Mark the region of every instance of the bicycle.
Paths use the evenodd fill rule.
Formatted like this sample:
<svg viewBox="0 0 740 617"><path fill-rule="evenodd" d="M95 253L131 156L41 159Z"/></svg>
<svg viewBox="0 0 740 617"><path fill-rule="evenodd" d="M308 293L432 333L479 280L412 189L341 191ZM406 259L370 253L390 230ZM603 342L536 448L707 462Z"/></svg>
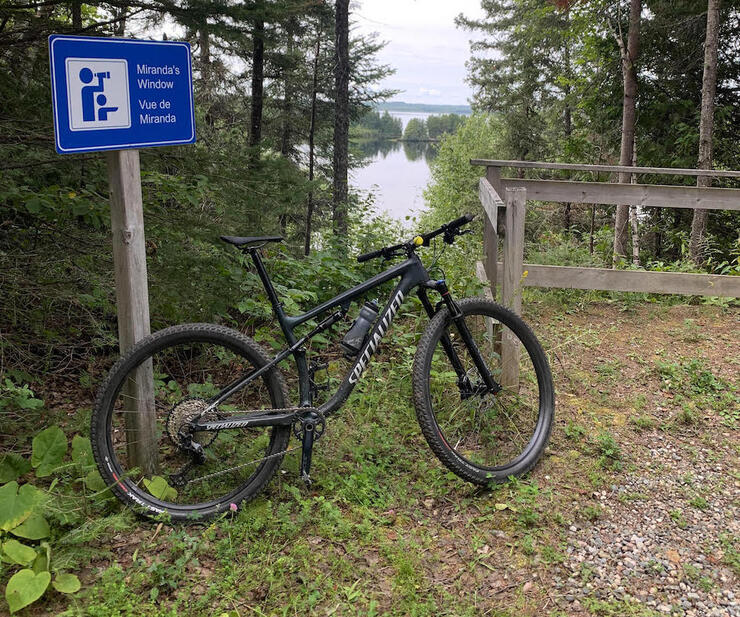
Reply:
<svg viewBox="0 0 740 617"><path fill-rule="evenodd" d="M441 234L445 243L451 245L474 217L466 215L414 239L358 256L358 262L405 257L403 261L298 316L289 316L284 311L261 257L262 246L282 240L279 236L221 238L250 256L288 345L271 359L256 341L232 329L214 324L187 324L166 328L139 341L113 366L96 399L91 424L91 442L99 471L115 495L124 503L151 517L165 513L175 520L212 517L253 499L277 471L286 453L300 449L300 476L309 484L313 444L324 435L327 418L347 401L407 296L414 289L430 321L418 343L412 373L414 408L424 437L439 460L462 479L482 486L528 472L541 457L551 432L555 402L551 372L544 351L530 328L513 312L489 300L478 297L454 300L444 279L432 280L416 251ZM325 403L314 407L315 374L321 367L307 361L306 343L344 318L353 302L378 286L400 278L382 311L367 302L343 343L352 365L334 393ZM519 380L513 385L502 384L501 336L519 345ZM300 405L289 406L285 379L277 365L292 355L297 369ZM298 338L294 331L298 326L327 314L310 332ZM441 299L434 305L428 292L437 292ZM300 444L289 448L291 432Z"/></svg>

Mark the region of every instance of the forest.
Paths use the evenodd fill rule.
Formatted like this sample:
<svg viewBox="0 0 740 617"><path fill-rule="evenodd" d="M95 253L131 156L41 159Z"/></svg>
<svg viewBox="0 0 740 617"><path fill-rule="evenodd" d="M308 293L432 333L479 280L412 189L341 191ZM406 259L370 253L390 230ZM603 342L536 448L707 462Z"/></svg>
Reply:
<svg viewBox="0 0 740 617"><path fill-rule="evenodd" d="M399 326L400 349L380 356L388 381L373 374L350 399L360 427L341 422L333 448L340 462L319 486L324 492L301 496L294 470L251 510L196 531L147 526L118 505L95 468L88 438L90 412L97 389L119 354L110 234L109 186L103 154L57 155L54 150L47 38L51 33L188 41L192 50L197 144L140 150L152 330L184 322L216 322L250 335L268 350L279 350L271 308L247 259L218 241L219 235L281 234L286 243L268 248L270 272L288 314L321 302L378 272L378 263L358 264L353 257L480 208L476 188L481 169L468 165L473 158L740 170L740 0L482 0L483 19L460 15L455 23L474 38L467 70L473 93L471 117L451 112L402 125L382 105L398 93L382 86L394 68L378 60L384 41L351 27L356 5L348 0L104 0L4 0L0 5L0 515L0 582L12 613L81 615L270 614L305 614L346 604L368 615L388 614L479 614L464 576L449 585L459 597L431 582L424 555L443 529L404 544L421 514L474 507L479 525L508 513L515 517L510 548L541 565L561 562L543 547L548 506L537 502L537 486L513 484L483 506L472 506L470 493L455 487L456 506L444 502L449 473L416 460L423 448L408 431L408 376L422 311L416 302L408 307L409 324ZM673 209L542 204L528 213L526 255L545 263L740 275L740 212ZM348 173L365 158L352 139L439 140L423 213L409 224L377 213L372 197L352 190ZM660 384L696 373L698 384L674 402L686 413L697 413L692 404L726 406L729 430L736 431L737 385L699 364L683 364L657 373ZM481 254L480 233L463 237L441 262L460 296L481 292L472 266ZM544 294L530 296L535 314L576 312L608 295ZM608 443L592 442L569 420L586 456L612 461ZM364 590L356 582L355 569L372 570L380 560L392 574ZM485 561L491 541L476 537L468 565ZM599 461L596 474L615 474L618 468ZM737 188L738 181L723 178L710 185ZM426 492L420 501L407 495L408 486ZM738 563L727 541L722 559ZM398 464L403 482L384 474ZM577 490L583 496L597 489L596 481ZM307 572L327 572L320 586ZM244 594L234 599L231 575ZM607 297L637 311L634 302ZM383 419L371 414L389 408Z"/></svg>

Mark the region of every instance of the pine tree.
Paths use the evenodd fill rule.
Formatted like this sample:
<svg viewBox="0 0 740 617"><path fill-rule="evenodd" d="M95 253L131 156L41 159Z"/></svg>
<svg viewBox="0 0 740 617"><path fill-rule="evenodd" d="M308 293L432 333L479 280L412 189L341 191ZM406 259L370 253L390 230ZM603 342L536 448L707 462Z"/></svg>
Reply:
<svg viewBox="0 0 740 617"><path fill-rule="evenodd" d="M714 102L716 90L720 0L708 0L707 11L704 64L699 139L698 169L712 169L712 155L714 119ZM690 256L697 266L703 265L703 248L708 212L702 209L694 209L690 239ZM711 179L707 176L701 176L697 178L697 187L707 187L711 185Z"/></svg>
<svg viewBox="0 0 740 617"><path fill-rule="evenodd" d="M335 9L335 44L334 49L335 61L334 76L335 80L334 99L334 122L332 220L335 233L344 238L347 232L348 162L349 116L349 85L350 71L349 48L349 0L336 0Z"/></svg>

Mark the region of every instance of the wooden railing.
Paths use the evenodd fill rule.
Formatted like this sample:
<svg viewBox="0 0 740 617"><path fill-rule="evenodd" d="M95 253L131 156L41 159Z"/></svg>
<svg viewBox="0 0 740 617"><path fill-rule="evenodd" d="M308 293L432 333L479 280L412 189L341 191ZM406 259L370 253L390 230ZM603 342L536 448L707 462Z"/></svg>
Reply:
<svg viewBox="0 0 740 617"><path fill-rule="evenodd" d="M470 163L486 167L486 174L479 182L479 198L485 214L484 241L484 259L476 265L478 277L490 286L486 293L497 298L497 283L501 283L501 302L519 314L521 310L521 292L522 286L672 294L740 297L740 276L735 276L558 266L523 263L524 235L527 200L578 204L629 205L645 207L740 210L740 189L648 184L628 184L563 180L545 180L502 177L502 168L576 171L577 172L612 173L625 172L638 175L651 175L740 178L740 171L725 171L552 163L474 159ZM501 377L504 385L514 385L518 379L518 347L504 335L501 342L502 363L507 373ZM499 240L502 236L502 262L498 261Z"/></svg>

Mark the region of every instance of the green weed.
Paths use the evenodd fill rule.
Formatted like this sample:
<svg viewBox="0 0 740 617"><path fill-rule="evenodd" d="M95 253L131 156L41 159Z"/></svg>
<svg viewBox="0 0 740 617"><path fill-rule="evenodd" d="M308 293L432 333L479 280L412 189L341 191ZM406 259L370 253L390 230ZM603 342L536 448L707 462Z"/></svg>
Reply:
<svg viewBox="0 0 740 617"><path fill-rule="evenodd" d="M688 528L688 522L681 511L677 509L674 509L669 512L670 517L674 522L680 529L684 529Z"/></svg>
<svg viewBox="0 0 740 617"><path fill-rule="evenodd" d="M596 437L596 451L599 456L598 460L599 464L602 468L617 470L622 468L622 455L620 447L611 433L604 431Z"/></svg>

